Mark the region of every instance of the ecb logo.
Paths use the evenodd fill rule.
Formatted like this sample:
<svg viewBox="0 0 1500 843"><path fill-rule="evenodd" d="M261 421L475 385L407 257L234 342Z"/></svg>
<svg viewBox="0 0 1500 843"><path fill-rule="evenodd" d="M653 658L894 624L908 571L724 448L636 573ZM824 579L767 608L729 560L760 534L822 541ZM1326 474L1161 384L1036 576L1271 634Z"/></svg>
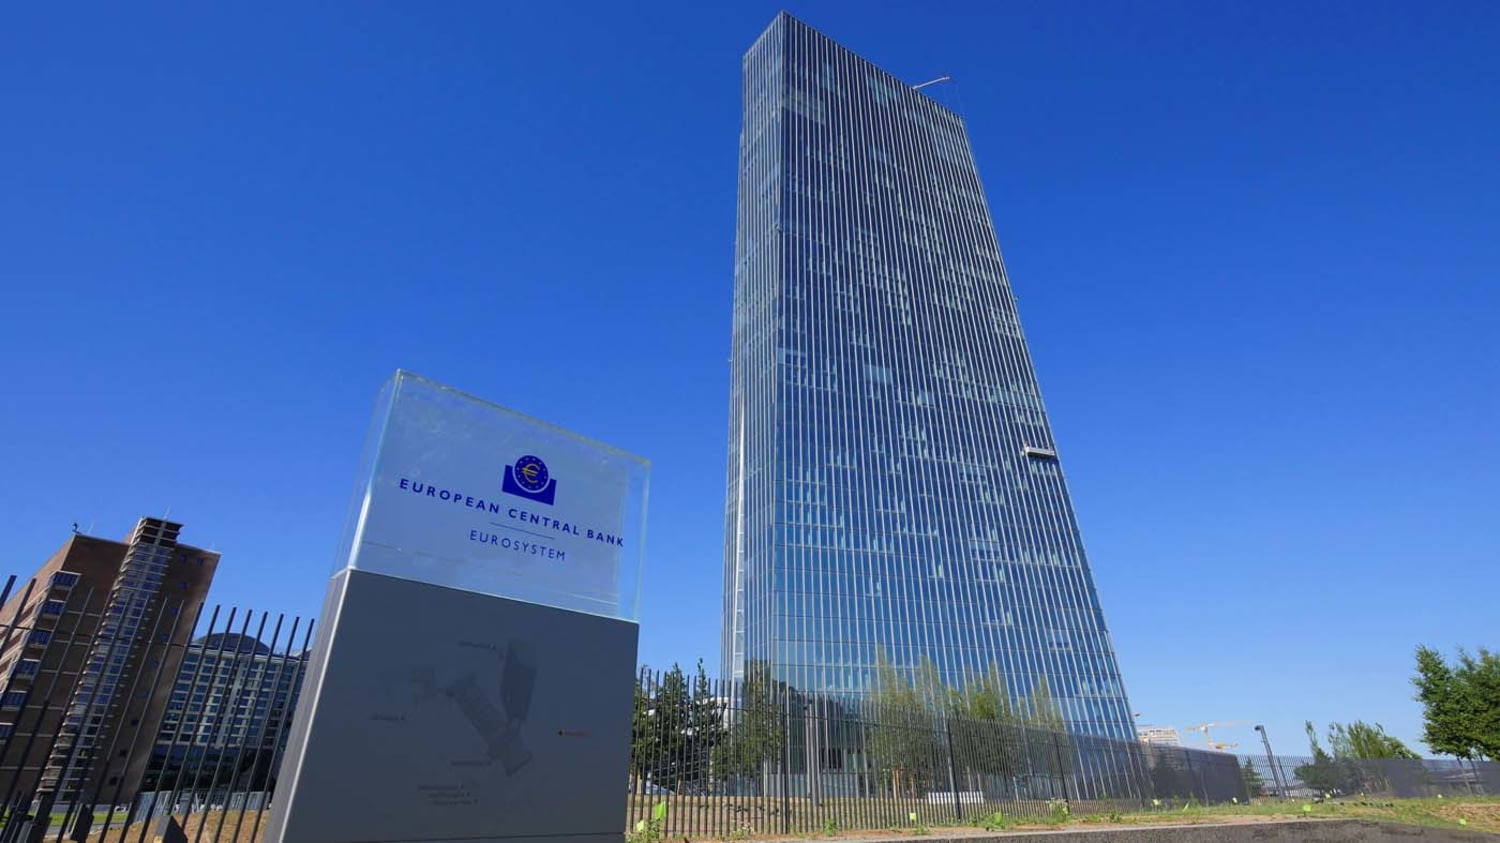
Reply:
<svg viewBox="0 0 1500 843"><path fill-rule="evenodd" d="M549 505L554 504L557 481L550 477L546 464L538 457L531 455L524 455L513 464L505 467L502 488L504 492L530 500Z"/></svg>

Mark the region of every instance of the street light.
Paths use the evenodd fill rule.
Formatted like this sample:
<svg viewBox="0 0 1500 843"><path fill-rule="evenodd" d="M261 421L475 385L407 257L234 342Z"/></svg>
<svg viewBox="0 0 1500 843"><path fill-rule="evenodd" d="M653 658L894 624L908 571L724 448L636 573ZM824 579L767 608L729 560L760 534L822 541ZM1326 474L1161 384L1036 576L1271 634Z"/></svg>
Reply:
<svg viewBox="0 0 1500 843"><path fill-rule="evenodd" d="M1288 789L1281 774L1270 744L1266 730L1264 726L1258 724L1254 726L1254 730L1260 733L1273 779L1274 784L1284 799L1289 797Z"/></svg>

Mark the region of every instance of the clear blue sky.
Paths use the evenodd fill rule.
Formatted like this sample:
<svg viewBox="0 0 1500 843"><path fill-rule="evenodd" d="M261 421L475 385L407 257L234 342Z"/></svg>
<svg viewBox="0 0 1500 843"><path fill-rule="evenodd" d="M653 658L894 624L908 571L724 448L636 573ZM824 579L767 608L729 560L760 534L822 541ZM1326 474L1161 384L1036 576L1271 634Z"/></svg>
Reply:
<svg viewBox="0 0 1500 843"><path fill-rule="evenodd" d="M214 595L225 602L310 614L319 607L373 395L389 372L402 366L653 458L654 468L641 658L654 666L717 657L740 56L778 9L774 4L320 3L180 4L119 7L11 6L0 23L0 475L4 569L27 574L64 540L73 521L121 537L138 515L171 512L192 540L225 554ZM1375 719L1415 744L1420 715L1406 683L1414 644L1499 646L1500 292L1500 5L1486 2L803 4L790 11L912 83L951 73L960 85L937 93L966 115L1134 707L1153 724L1241 718L1266 722L1281 750L1303 750L1301 720ZM1215 735L1251 745L1248 728Z"/></svg>

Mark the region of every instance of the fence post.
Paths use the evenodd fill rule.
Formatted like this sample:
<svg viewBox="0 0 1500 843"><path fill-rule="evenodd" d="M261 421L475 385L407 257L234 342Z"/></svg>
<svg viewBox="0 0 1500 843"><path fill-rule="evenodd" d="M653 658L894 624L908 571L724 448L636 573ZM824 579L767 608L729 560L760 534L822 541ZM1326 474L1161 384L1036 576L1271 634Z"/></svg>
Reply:
<svg viewBox="0 0 1500 843"><path fill-rule="evenodd" d="M956 760L954 750L954 746L951 731L951 721L947 712L944 712L944 729L948 756L950 779L950 787L952 791L957 820L963 822L963 815L962 802L958 787Z"/></svg>
<svg viewBox="0 0 1500 843"><path fill-rule="evenodd" d="M820 736L817 732L819 726L818 713L813 705L803 705L802 710L802 727L805 731L805 740L802 746L802 755L807 761L807 799L813 807L823 807L822 783L822 745L819 741Z"/></svg>
<svg viewBox="0 0 1500 843"><path fill-rule="evenodd" d="M791 724L791 693L784 693L782 705L783 738L781 742L781 776L782 818L783 834L790 834L790 802L789 798L790 784L789 775Z"/></svg>
<svg viewBox="0 0 1500 843"><path fill-rule="evenodd" d="M1054 732L1051 735L1054 752L1057 761L1059 777L1062 789L1065 806L1067 806L1071 814L1071 802L1068 791L1067 782L1067 774L1063 763L1063 759L1060 747L1060 742L1058 733Z"/></svg>

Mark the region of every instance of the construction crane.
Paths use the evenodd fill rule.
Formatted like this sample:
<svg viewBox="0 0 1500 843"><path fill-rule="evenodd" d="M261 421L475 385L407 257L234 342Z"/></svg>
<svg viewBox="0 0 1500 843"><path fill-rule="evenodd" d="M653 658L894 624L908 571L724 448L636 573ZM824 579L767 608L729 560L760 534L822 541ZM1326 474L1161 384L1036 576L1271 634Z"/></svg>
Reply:
<svg viewBox="0 0 1500 843"><path fill-rule="evenodd" d="M1211 722L1185 727L1185 731L1198 731L1204 733L1205 741L1210 747L1215 746L1211 736L1210 729L1215 728L1226 728L1240 726L1249 725L1251 721L1239 720L1227 721Z"/></svg>
<svg viewBox="0 0 1500 843"><path fill-rule="evenodd" d="M1207 743L1210 748L1219 751L1224 752L1238 747L1238 742L1234 742L1228 743L1211 741Z"/></svg>

